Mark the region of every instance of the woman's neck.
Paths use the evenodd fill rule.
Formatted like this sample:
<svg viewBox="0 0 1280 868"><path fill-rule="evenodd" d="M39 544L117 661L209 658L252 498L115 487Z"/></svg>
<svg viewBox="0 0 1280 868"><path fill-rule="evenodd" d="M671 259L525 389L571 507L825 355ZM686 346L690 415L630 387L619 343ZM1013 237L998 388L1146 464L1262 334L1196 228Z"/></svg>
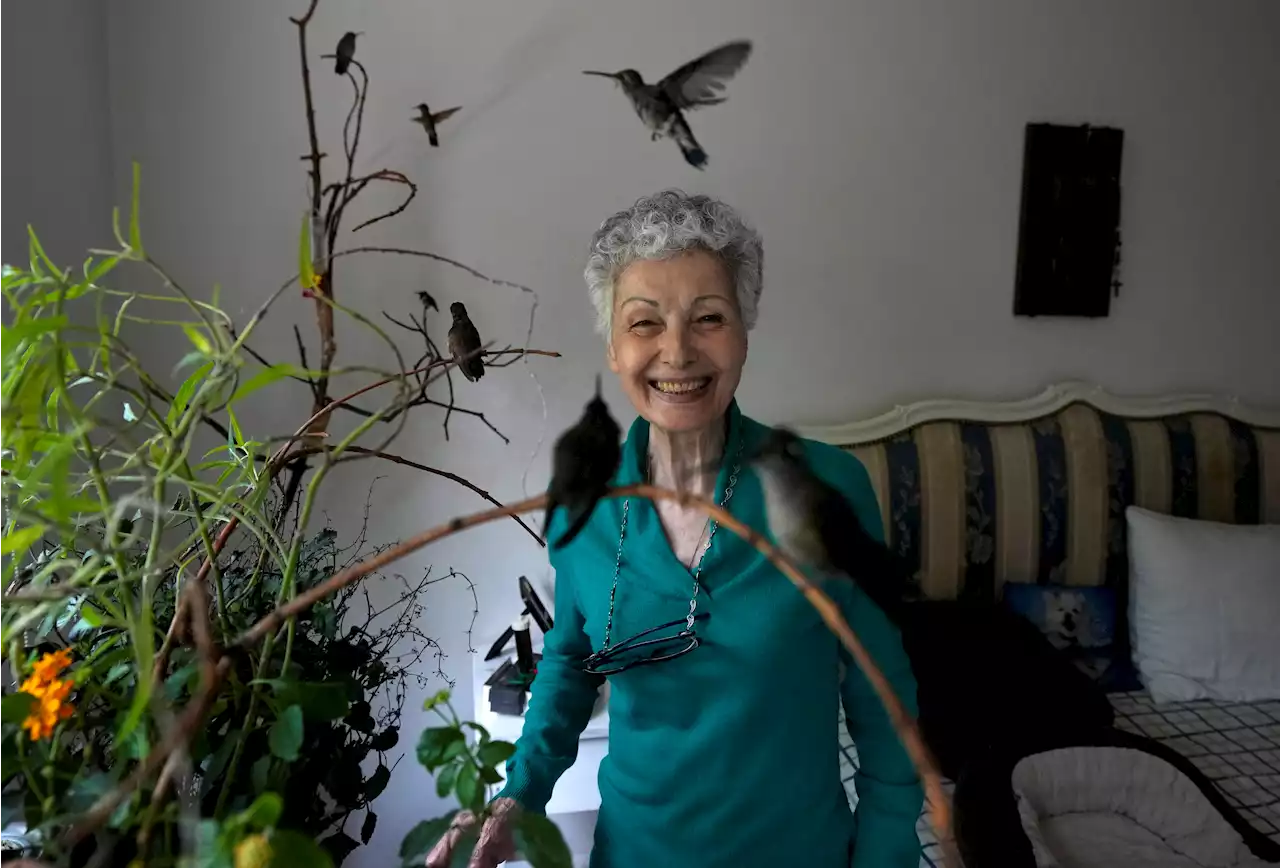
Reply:
<svg viewBox="0 0 1280 868"><path fill-rule="evenodd" d="M722 418L703 430L671 432L654 427L650 428L649 444L650 480L656 485L709 497L714 496L717 477L725 446L726 434L725 423Z"/></svg>

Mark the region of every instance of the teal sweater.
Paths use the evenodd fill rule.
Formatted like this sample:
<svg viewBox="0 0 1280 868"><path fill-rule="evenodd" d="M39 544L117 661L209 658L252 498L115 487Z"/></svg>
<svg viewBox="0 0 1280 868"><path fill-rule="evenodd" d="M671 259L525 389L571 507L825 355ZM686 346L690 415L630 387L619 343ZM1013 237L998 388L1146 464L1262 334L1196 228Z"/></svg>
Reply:
<svg viewBox="0 0 1280 868"><path fill-rule="evenodd" d="M696 630L703 643L685 656L611 675L609 751L599 769L600 806L591 868L846 868L915 868L921 855L915 827L923 795L912 766L870 685L798 590L751 546L721 527L704 557ZM598 505L584 532L550 559L556 572L554 617L502 795L513 798L529 811L543 812L558 778L573 764L601 682L581 669L581 659L602 646L624 501L609 498ZM687 614L692 574L674 556L652 503L631 499L611 636L614 643ZM898 633L880 609L846 580L826 585L911 714L916 714L916 685ZM844 493L871 534L883 539L883 524L868 474L856 457L824 443L804 441L811 468ZM768 429L741 414L734 401L716 498L720 502L740 444L747 455ZM763 531L767 526L760 481L744 465L727 508L740 520ZM840 778L837 731L838 699L859 756L857 812L851 812ZM640 482L650 427L637 418L625 442L617 484ZM566 526L560 509L547 536L554 540ZM838 660L848 666L845 680L839 684Z"/></svg>

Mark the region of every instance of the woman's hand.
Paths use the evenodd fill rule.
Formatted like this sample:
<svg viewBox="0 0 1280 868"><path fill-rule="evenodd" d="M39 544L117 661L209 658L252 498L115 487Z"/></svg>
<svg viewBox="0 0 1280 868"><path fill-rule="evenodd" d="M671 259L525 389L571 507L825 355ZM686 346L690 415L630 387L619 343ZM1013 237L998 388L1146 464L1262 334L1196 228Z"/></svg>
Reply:
<svg viewBox="0 0 1280 868"><path fill-rule="evenodd" d="M490 805L469 863L469 868L497 868L501 863L516 859L514 831L520 808L516 802L509 798L498 798ZM427 856L425 868L447 868L459 840L476 825L476 817L469 811L461 811L455 817L449 829Z"/></svg>

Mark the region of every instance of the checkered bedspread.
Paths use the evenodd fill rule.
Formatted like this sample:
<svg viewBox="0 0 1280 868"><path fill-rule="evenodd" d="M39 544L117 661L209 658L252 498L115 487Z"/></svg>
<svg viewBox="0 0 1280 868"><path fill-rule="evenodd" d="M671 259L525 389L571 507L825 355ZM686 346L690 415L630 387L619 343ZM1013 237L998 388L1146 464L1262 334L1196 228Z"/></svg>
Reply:
<svg viewBox="0 0 1280 868"><path fill-rule="evenodd" d="M1112 695L1111 701L1116 713L1116 727L1155 739L1187 757L1215 783L1230 804L1255 827L1280 843L1280 701L1245 704L1216 702L1206 700L1158 705L1143 691Z"/></svg>
<svg viewBox="0 0 1280 868"><path fill-rule="evenodd" d="M1144 691L1114 694L1110 699L1116 714L1116 728L1153 738L1187 757L1216 784L1230 804L1255 827L1280 843L1280 701L1247 704L1201 701L1157 705ZM839 740L841 755L841 775L852 807L857 803L852 777L858 765L855 748L845 728L843 714L839 720ZM923 813L917 826L922 845L921 867L936 868L941 864L940 848Z"/></svg>

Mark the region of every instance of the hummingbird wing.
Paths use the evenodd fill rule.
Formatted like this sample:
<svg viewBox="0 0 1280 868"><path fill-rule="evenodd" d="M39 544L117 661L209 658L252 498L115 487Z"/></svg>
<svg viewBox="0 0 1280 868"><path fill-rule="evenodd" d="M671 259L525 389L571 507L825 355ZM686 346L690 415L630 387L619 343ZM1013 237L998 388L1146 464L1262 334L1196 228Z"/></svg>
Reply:
<svg viewBox="0 0 1280 868"><path fill-rule="evenodd" d="M874 538L866 531L849 501L836 489L827 487L824 506L818 510L822 536L826 542L828 554L833 566L847 574L892 621L901 624L902 609L910 577L904 562L885 545Z"/></svg>
<svg viewBox="0 0 1280 868"><path fill-rule="evenodd" d="M447 119L461 109L461 106L457 106L452 108L433 113L431 117L434 123L439 123Z"/></svg>
<svg viewBox="0 0 1280 868"><path fill-rule="evenodd" d="M464 359L468 354L480 349L482 345L478 331L472 322L468 321L453 324L448 333L448 346L451 354L458 363L459 370L473 382L484 376L484 365L482 356L476 355Z"/></svg>
<svg viewBox="0 0 1280 868"><path fill-rule="evenodd" d="M750 41L734 41L721 46L681 66L657 83L657 89L662 92L680 109L689 109L721 102L725 99L717 95L725 88L725 83L737 73L745 63L753 49Z"/></svg>

